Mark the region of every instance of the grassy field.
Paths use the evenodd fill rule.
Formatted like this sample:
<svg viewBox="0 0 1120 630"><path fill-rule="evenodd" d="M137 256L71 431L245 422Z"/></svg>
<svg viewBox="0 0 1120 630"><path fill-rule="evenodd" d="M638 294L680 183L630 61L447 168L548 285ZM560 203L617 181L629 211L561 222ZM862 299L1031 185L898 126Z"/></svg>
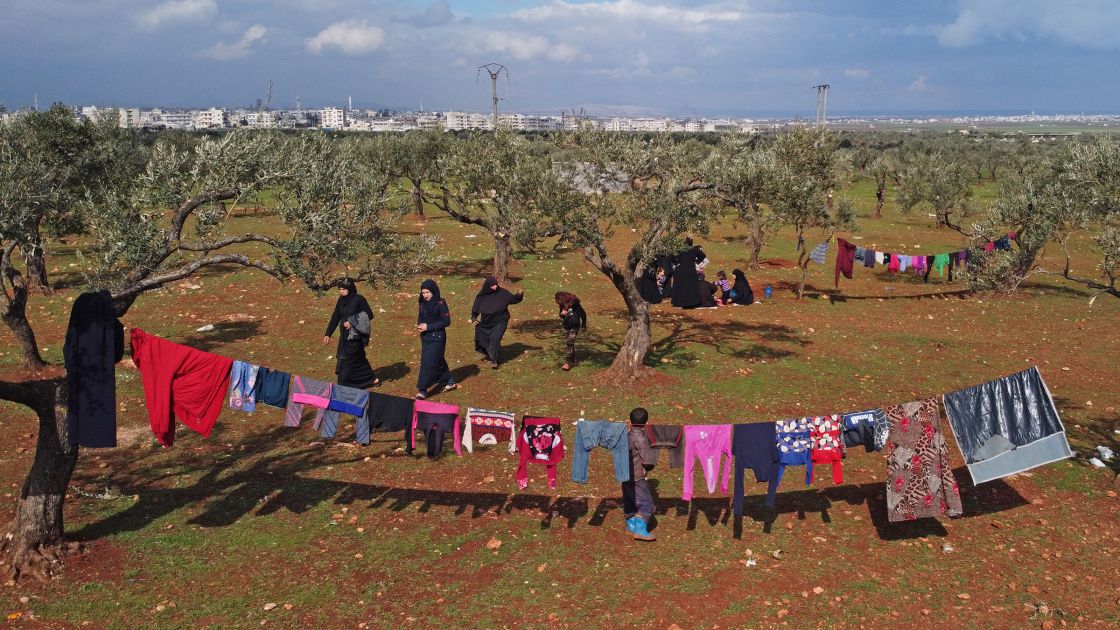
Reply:
<svg viewBox="0 0 1120 630"><path fill-rule="evenodd" d="M764 487L748 484L747 515L734 518L727 493L701 490L690 504L680 501L681 473L661 465L653 473L657 496L656 543L639 543L627 537L608 454L593 452L590 485L571 484L564 461L558 490L548 490L542 469L532 468L529 490L516 492L515 459L501 448L431 461L403 454L400 434L376 434L369 448L348 442L352 425L340 428L340 440L324 443L310 428L282 428L282 411L224 412L209 440L181 428L174 448L159 449L148 428L139 375L131 366L118 368L120 447L83 451L67 506L68 534L88 547L49 584L21 582L2 591L11 624L50 627L596 627L905 627L1003 628L1120 626L1120 529L1115 468L1094 470L1085 460L1098 443L1120 451L1118 300L1102 297L1091 309L1080 289L1050 282L1030 284L1014 296L970 294L962 284L857 268L855 279L833 287L831 264L812 267L806 300L796 301L796 253L789 234L779 234L763 252L768 264L747 273L757 293L774 286L774 298L756 306L692 311L654 307L653 378L622 388L596 378L618 348L625 326L621 301L608 282L574 252L521 257L513 267L517 286L527 291L504 341L505 368L494 372L475 362L467 315L476 285L489 266L487 235L436 213L404 227L441 235L443 262L402 288L364 290L376 314L372 359L390 393L413 393L420 345L412 329L419 280L437 278L453 312L448 358L463 388L437 397L444 402L563 417L568 440L576 417L622 420L633 405L647 406L655 423L734 423L848 411L930 397L1038 364L1056 398L1077 458L974 488L954 444L950 450L967 512L961 519L890 524L886 517L883 456L852 449L844 463L844 485L820 478L809 488L795 471L785 476L774 513L763 507ZM334 346L319 341L334 301L247 271L222 269L143 296L124 323L199 348L319 378L332 376ZM923 215L901 216L889 203L881 220L870 219L874 190L863 182L846 191L860 210L856 244L914 254L959 249L964 241ZM51 265L63 288L50 297L34 297L29 309L47 359L59 362L70 302L80 292L73 249L52 245ZM33 417L20 407L0 405L0 466L8 518L35 447ZM579 365L562 373L563 345L551 293L564 288L580 295L590 315L590 330L579 339ZM715 270L745 267L744 227L727 220L702 242ZM17 349L7 334L0 340L0 375L17 373ZM233 218L231 229L268 232L268 215ZM995 193L991 185L976 191L980 204Z"/></svg>

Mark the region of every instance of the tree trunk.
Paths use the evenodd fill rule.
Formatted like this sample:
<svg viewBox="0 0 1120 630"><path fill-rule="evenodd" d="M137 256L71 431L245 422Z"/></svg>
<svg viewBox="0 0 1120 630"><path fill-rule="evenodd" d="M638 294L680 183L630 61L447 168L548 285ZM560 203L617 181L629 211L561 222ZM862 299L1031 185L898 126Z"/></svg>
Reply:
<svg viewBox="0 0 1120 630"><path fill-rule="evenodd" d="M419 219L424 219L425 217L422 184L419 180L413 180L412 199L415 217Z"/></svg>
<svg viewBox="0 0 1120 630"><path fill-rule="evenodd" d="M643 299L632 281L623 281L623 286L617 287L622 294L627 307L628 317L628 326L623 341L609 370L618 381L633 381L647 373L649 369L644 363L651 344L651 332L649 312L649 304Z"/></svg>
<svg viewBox="0 0 1120 630"><path fill-rule="evenodd" d="M760 253L765 241L764 227L761 218L756 213L751 219L751 230L749 236L751 247L751 255L748 261L749 267L757 267L759 263Z"/></svg>
<svg viewBox="0 0 1120 630"><path fill-rule="evenodd" d="M13 333L20 345L22 365L26 368L39 371L46 367L46 362L42 359L37 344L34 332L26 316L27 289L21 275L13 274L8 277L12 285L12 295L3 297L4 310L0 313L0 317Z"/></svg>
<svg viewBox="0 0 1120 630"><path fill-rule="evenodd" d="M882 218L881 212L884 205L885 197L885 182L881 182L877 184L876 197L876 203L874 215L874 218Z"/></svg>
<svg viewBox="0 0 1120 630"><path fill-rule="evenodd" d="M494 235L494 249L493 268L494 276L500 285L508 282L509 266L512 256L512 246L509 234L500 232Z"/></svg>
<svg viewBox="0 0 1120 630"><path fill-rule="evenodd" d="M45 258L45 251L37 236L36 241L27 245L23 255L27 271L28 287L44 294L51 293L47 272Z"/></svg>
<svg viewBox="0 0 1120 630"><path fill-rule="evenodd" d="M66 378L55 378L37 383L41 398L35 408L39 421L39 431L34 461L22 489L16 515L0 546L4 552L3 561L11 579L26 575L44 580L48 579L62 556L78 549L77 545L64 543L63 502L77 460L79 448L68 445L67 406L68 387Z"/></svg>
<svg viewBox="0 0 1120 630"><path fill-rule="evenodd" d="M808 267L811 259L809 257L807 253L807 248L804 248L799 256L798 265L802 271L801 277L798 289L798 300L803 299L804 289L807 279Z"/></svg>

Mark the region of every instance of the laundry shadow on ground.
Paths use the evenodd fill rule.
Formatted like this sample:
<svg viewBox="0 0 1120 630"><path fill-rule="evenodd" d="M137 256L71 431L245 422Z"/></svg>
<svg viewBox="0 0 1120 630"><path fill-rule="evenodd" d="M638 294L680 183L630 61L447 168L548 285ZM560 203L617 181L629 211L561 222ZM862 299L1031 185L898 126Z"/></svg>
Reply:
<svg viewBox="0 0 1120 630"><path fill-rule="evenodd" d="M401 487L314 477L317 471L361 462L369 456L409 457L395 451L403 442L402 432L376 433L369 448L347 443L349 425L340 426L339 442L309 441L306 429L274 427L232 444L217 436L204 442L182 436L173 460L161 455L165 449L136 449L102 456L107 468L78 471L73 486L97 492L103 488L91 484L112 484L124 495L140 495L121 511L83 525L69 534L75 541L89 541L144 529L170 514L187 509L194 514L187 523L207 528L228 527L246 515L266 516L283 510L300 515L326 503L351 507L352 515L360 509L429 512L438 507L469 518L516 513L534 513L542 530L559 525L571 529L578 525L603 526L612 512L622 512L620 499L502 491L460 491ZM688 519L687 530L733 524L734 537L739 538L746 523L760 524L762 533L769 533L780 514L796 514L800 520L819 516L825 524L832 520L834 505L866 506L880 540L897 540L948 535L944 527L934 518L891 524L887 518L884 484L870 483L780 492L774 509L766 508L762 494L750 494L744 498L744 517L733 517L729 496L696 496L691 502L657 495L657 480L651 480L655 499L654 528L658 518ZM988 515L1026 505L1026 500L1002 480L975 487L965 481L960 483L966 518ZM532 467L532 485L543 488L545 483L543 468ZM451 445L445 444L443 457L454 457ZM968 477L964 468L954 471L959 481Z"/></svg>

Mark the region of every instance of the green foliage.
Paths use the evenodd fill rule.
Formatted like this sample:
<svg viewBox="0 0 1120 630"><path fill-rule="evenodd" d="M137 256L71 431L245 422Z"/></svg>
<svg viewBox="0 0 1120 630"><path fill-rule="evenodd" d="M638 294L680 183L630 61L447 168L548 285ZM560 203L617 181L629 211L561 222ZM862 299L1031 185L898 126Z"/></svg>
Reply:
<svg viewBox="0 0 1120 630"><path fill-rule="evenodd" d="M950 216L955 213L967 216L969 209L969 201L972 196L972 178L964 160L938 151L933 153L915 152L907 155L906 163L900 172L897 196L900 211L906 213L922 207L927 207L933 210L937 216L938 224L953 227Z"/></svg>

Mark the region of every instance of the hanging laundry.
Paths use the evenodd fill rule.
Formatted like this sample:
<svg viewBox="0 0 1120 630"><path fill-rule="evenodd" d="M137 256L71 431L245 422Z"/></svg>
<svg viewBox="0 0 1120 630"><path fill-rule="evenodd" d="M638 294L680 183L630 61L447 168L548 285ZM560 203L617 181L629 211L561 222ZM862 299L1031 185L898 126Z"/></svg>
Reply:
<svg viewBox="0 0 1120 630"><path fill-rule="evenodd" d="M865 248L857 246L855 252L854 260L858 262L863 263L865 259L866 252L867 250Z"/></svg>
<svg viewBox="0 0 1120 630"><path fill-rule="evenodd" d="M527 464L531 462L545 466L549 488L557 488L557 465L563 458L565 449L561 431L560 419L554 418L524 416L517 441L519 460L515 476L519 490L526 489L529 482L527 470Z"/></svg>
<svg viewBox="0 0 1120 630"><path fill-rule="evenodd" d="M816 246L810 253L809 257L812 262L823 265L826 261L827 251L829 243L825 241Z"/></svg>
<svg viewBox="0 0 1120 630"><path fill-rule="evenodd" d="M993 246L995 250L1006 251L1011 250L1011 242L1009 236L1004 236L994 241Z"/></svg>
<svg viewBox="0 0 1120 630"><path fill-rule="evenodd" d="M841 434L842 426L839 415L834 415L814 417L809 420L811 447L811 458L814 465L814 472L820 464L831 464L834 484L843 484L842 462L843 456Z"/></svg>
<svg viewBox="0 0 1120 630"><path fill-rule="evenodd" d="M670 469L682 469L684 462L684 431L682 425L667 425L646 423L645 428L651 447L655 449L655 465L662 450L667 451Z"/></svg>
<svg viewBox="0 0 1120 630"><path fill-rule="evenodd" d="M627 425L623 423L591 420L579 420L576 425L576 434L573 448L571 480L578 483L587 483L590 453L595 448L600 446L611 452L615 476L618 482L630 481L630 458Z"/></svg>
<svg viewBox="0 0 1120 630"><path fill-rule="evenodd" d="M473 453L473 446L474 436L477 432L479 444L489 446L506 443L511 454L516 452L515 431L515 413L469 408L467 412L462 442L468 453Z"/></svg>
<svg viewBox="0 0 1120 630"><path fill-rule="evenodd" d="M1002 378L947 394L943 398L947 416L974 483L980 484L1073 456L1061 421L1049 391L1036 367Z"/></svg>
<svg viewBox="0 0 1120 630"><path fill-rule="evenodd" d="M875 263L880 265L885 264L889 255L883 252L878 252L878 250L875 254Z"/></svg>
<svg viewBox="0 0 1120 630"><path fill-rule="evenodd" d="M906 271L910 263L911 257L906 255L901 255L903 256L899 256L899 272L902 273Z"/></svg>
<svg viewBox="0 0 1120 630"><path fill-rule="evenodd" d="M452 443L456 454L461 456L460 435L461 430L460 423L459 407L455 405L422 400L415 400L411 428L406 434L406 445L405 452L410 455L415 448L415 433L420 430L425 436L427 454L428 458L438 458L442 453L444 438L448 433L452 434Z"/></svg>
<svg viewBox="0 0 1120 630"><path fill-rule="evenodd" d="M721 490L727 493L733 454L731 450L732 436L732 424L722 425L685 425L685 457L682 499L687 502L691 500L693 492L693 468L698 459L710 495L714 493L719 475L721 459L724 457Z"/></svg>
<svg viewBox="0 0 1120 630"><path fill-rule="evenodd" d="M259 366L243 361L235 360L231 368L229 391L229 405L231 409L247 412L255 411L255 392L259 370Z"/></svg>
<svg viewBox="0 0 1120 630"><path fill-rule="evenodd" d="M116 446L116 393L115 364L123 358L124 348L123 325L117 320L109 291L85 292L75 300L70 315L63 351L67 375L68 395L67 411L68 439L70 445L97 448L111 448Z"/></svg>
<svg viewBox="0 0 1120 630"><path fill-rule="evenodd" d="M283 408L287 405L288 392L290 384L290 374L262 366L257 375L254 395L257 402L277 408Z"/></svg>
<svg viewBox="0 0 1120 630"><path fill-rule="evenodd" d="M868 249L865 251L864 262L864 266L868 268L874 268L876 262L880 255L872 249Z"/></svg>
<svg viewBox="0 0 1120 630"><path fill-rule="evenodd" d="M849 448L854 448L860 445L864 446L866 452L879 451L886 444L886 439L889 434L889 424L882 409L877 408L870 410L845 414L842 417L844 445Z"/></svg>
<svg viewBox="0 0 1120 630"><path fill-rule="evenodd" d="M983 250L988 253L993 252L995 248L995 244L993 240L988 240L983 246Z"/></svg>
<svg viewBox="0 0 1120 630"><path fill-rule="evenodd" d="M805 484L810 485L812 478L811 435L807 418L795 419L779 420L775 422L775 434L779 460L778 480L780 481L787 466L806 466Z"/></svg>
<svg viewBox="0 0 1120 630"><path fill-rule="evenodd" d="M968 250L958 250L953 256L953 261L954 267L958 268L965 265L968 259Z"/></svg>
<svg viewBox="0 0 1120 630"><path fill-rule="evenodd" d="M329 405L331 393L332 384L302 376L292 376L290 380L290 393L289 400L285 413L284 426L293 427L299 427L304 411L304 406L308 405L318 410L315 415L314 426L318 426L325 411Z"/></svg>
<svg viewBox="0 0 1120 630"><path fill-rule="evenodd" d="M356 417L356 440L359 444L368 445L370 436L369 426L366 410L369 399L369 391L333 384L331 390L331 395L327 409L321 417L321 422L317 420L316 428L319 428L321 437L331 439L335 437L341 413L345 413Z"/></svg>
<svg viewBox="0 0 1120 630"><path fill-rule="evenodd" d="M367 418L371 430L396 431L403 431L411 425L412 420L414 399L393 395L377 393L372 393L367 407Z"/></svg>
<svg viewBox="0 0 1120 630"><path fill-rule="evenodd" d="M172 414L190 428L207 438L221 410L227 390L232 363L231 359L194 349L153 336L137 328L130 331L133 359L141 375L151 429L159 443L169 447L174 443L175 426Z"/></svg>
<svg viewBox="0 0 1120 630"><path fill-rule="evenodd" d="M901 257L896 254L891 254L890 260L888 264L888 272L899 272L901 263Z"/></svg>
<svg viewBox="0 0 1120 630"><path fill-rule="evenodd" d="M776 426L774 422L755 423L734 425L732 451L734 455L735 477L733 499L733 508L736 516L741 516L743 512L744 494L744 475L747 468L751 469L757 482L769 483L765 503L769 507L775 507L775 494L780 478L780 467L776 435Z"/></svg>
<svg viewBox="0 0 1120 630"><path fill-rule="evenodd" d="M950 263L949 253L941 253L934 256L933 262L934 270L938 272L939 276L943 278L945 274L945 269Z"/></svg>
<svg viewBox="0 0 1120 630"><path fill-rule="evenodd" d="M886 408L886 413L890 423L890 432L887 449L887 476L886 491L889 522L896 522L928 517L957 516L962 513L961 497L949 463L946 445L941 429L937 399L931 398Z"/></svg>
<svg viewBox="0 0 1120 630"><path fill-rule="evenodd" d="M855 246L843 239L837 239L838 246L835 270L835 286L838 287L840 275L843 274L846 279L853 279L854 257Z"/></svg>

